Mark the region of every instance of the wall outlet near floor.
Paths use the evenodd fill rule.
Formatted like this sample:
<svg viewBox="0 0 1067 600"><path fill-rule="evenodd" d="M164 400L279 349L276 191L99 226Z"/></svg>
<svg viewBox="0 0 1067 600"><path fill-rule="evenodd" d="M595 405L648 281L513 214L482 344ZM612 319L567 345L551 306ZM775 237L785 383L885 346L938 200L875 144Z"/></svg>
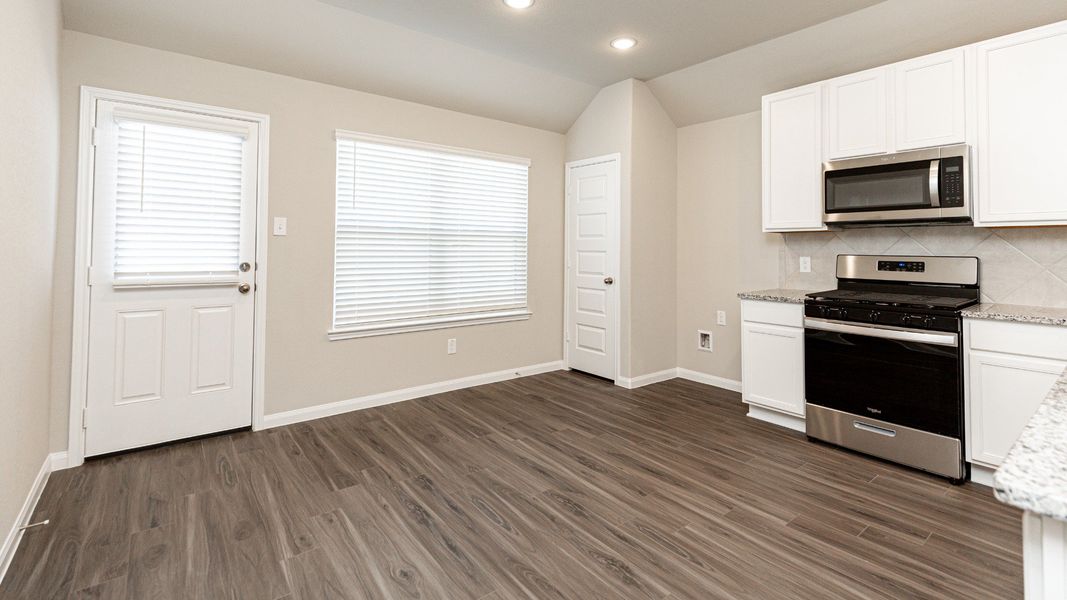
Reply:
<svg viewBox="0 0 1067 600"><path fill-rule="evenodd" d="M709 352L713 352L713 336L712 332L704 330L698 330L698 350Z"/></svg>
<svg viewBox="0 0 1067 600"><path fill-rule="evenodd" d="M720 326L727 326L726 315L726 311L719 310L717 313L717 324Z"/></svg>
<svg viewBox="0 0 1067 600"><path fill-rule="evenodd" d="M811 273L811 257L807 256L801 256L799 259L799 271L802 273Z"/></svg>
<svg viewBox="0 0 1067 600"><path fill-rule="evenodd" d="M457 350L457 342L455 338L450 338L447 342L447 353L451 355L452 354L456 354Z"/></svg>

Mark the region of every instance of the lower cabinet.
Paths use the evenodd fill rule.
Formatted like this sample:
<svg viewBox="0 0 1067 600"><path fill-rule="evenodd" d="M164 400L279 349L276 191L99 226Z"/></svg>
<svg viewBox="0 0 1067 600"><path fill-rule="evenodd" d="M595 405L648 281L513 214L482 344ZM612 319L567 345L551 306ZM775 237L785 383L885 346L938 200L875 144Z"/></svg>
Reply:
<svg viewBox="0 0 1067 600"><path fill-rule="evenodd" d="M966 341L968 416L967 457L970 462L993 468L1000 465L1032 416L1067 367L1067 328L1029 324L967 320L966 325Z"/></svg>
<svg viewBox="0 0 1067 600"><path fill-rule="evenodd" d="M803 306L759 301L743 301L742 306L742 398L745 403L800 417L805 415L804 390L804 349Z"/></svg>

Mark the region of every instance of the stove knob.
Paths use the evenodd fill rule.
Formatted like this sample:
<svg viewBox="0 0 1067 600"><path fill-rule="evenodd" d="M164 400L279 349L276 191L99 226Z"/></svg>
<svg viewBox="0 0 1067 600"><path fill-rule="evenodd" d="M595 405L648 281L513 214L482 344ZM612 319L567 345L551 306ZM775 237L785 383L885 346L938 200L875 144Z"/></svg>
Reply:
<svg viewBox="0 0 1067 600"><path fill-rule="evenodd" d="M935 321L934 317L930 316L925 316L922 321L922 327L928 329L933 326Z"/></svg>
<svg viewBox="0 0 1067 600"><path fill-rule="evenodd" d="M875 323L879 322L881 315L881 313L877 311L872 311L869 315L869 319L871 323Z"/></svg>

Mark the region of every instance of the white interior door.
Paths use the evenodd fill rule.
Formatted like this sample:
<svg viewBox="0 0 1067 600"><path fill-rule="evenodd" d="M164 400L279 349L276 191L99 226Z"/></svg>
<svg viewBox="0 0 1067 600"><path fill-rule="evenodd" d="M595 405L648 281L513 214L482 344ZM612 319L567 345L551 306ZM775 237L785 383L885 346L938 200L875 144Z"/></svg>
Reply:
<svg viewBox="0 0 1067 600"><path fill-rule="evenodd" d="M566 337L568 364L571 368L614 380L616 376L617 326L618 250L620 190L618 159L606 160L568 165L567 189L568 281L566 290L568 308Z"/></svg>
<svg viewBox="0 0 1067 600"><path fill-rule="evenodd" d="M86 457L251 425L255 272L254 267L259 125L246 121L101 100L96 105L94 140L92 254L85 435Z"/></svg>

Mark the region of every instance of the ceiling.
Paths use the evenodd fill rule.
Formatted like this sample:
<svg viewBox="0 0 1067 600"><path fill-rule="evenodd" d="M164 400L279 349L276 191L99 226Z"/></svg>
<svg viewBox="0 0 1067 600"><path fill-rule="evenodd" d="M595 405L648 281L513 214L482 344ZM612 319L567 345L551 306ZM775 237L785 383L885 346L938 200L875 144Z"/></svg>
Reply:
<svg viewBox="0 0 1067 600"><path fill-rule="evenodd" d="M494 0L63 0L64 24L69 29L128 42L565 133L602 86L631 77L646 80L677 125L688 125L758 109L762 94L1067 18L1067 0L539 0L528 11L515 11ZM639 46L623 54L607 47L610 39L623 34L637 37Z"/></svg>
<svg viewBox="0 0 1067 600"><path fill-rule="evenodd" d="M519 11L506 7L501 0L321 0L331 4L424 33L460 43L601 87L629 78L649 79L882 2L881 0L537 0L531 8ZM624 53L609 48L609 41L624 34L638 39L639 49Z"/></svg>

